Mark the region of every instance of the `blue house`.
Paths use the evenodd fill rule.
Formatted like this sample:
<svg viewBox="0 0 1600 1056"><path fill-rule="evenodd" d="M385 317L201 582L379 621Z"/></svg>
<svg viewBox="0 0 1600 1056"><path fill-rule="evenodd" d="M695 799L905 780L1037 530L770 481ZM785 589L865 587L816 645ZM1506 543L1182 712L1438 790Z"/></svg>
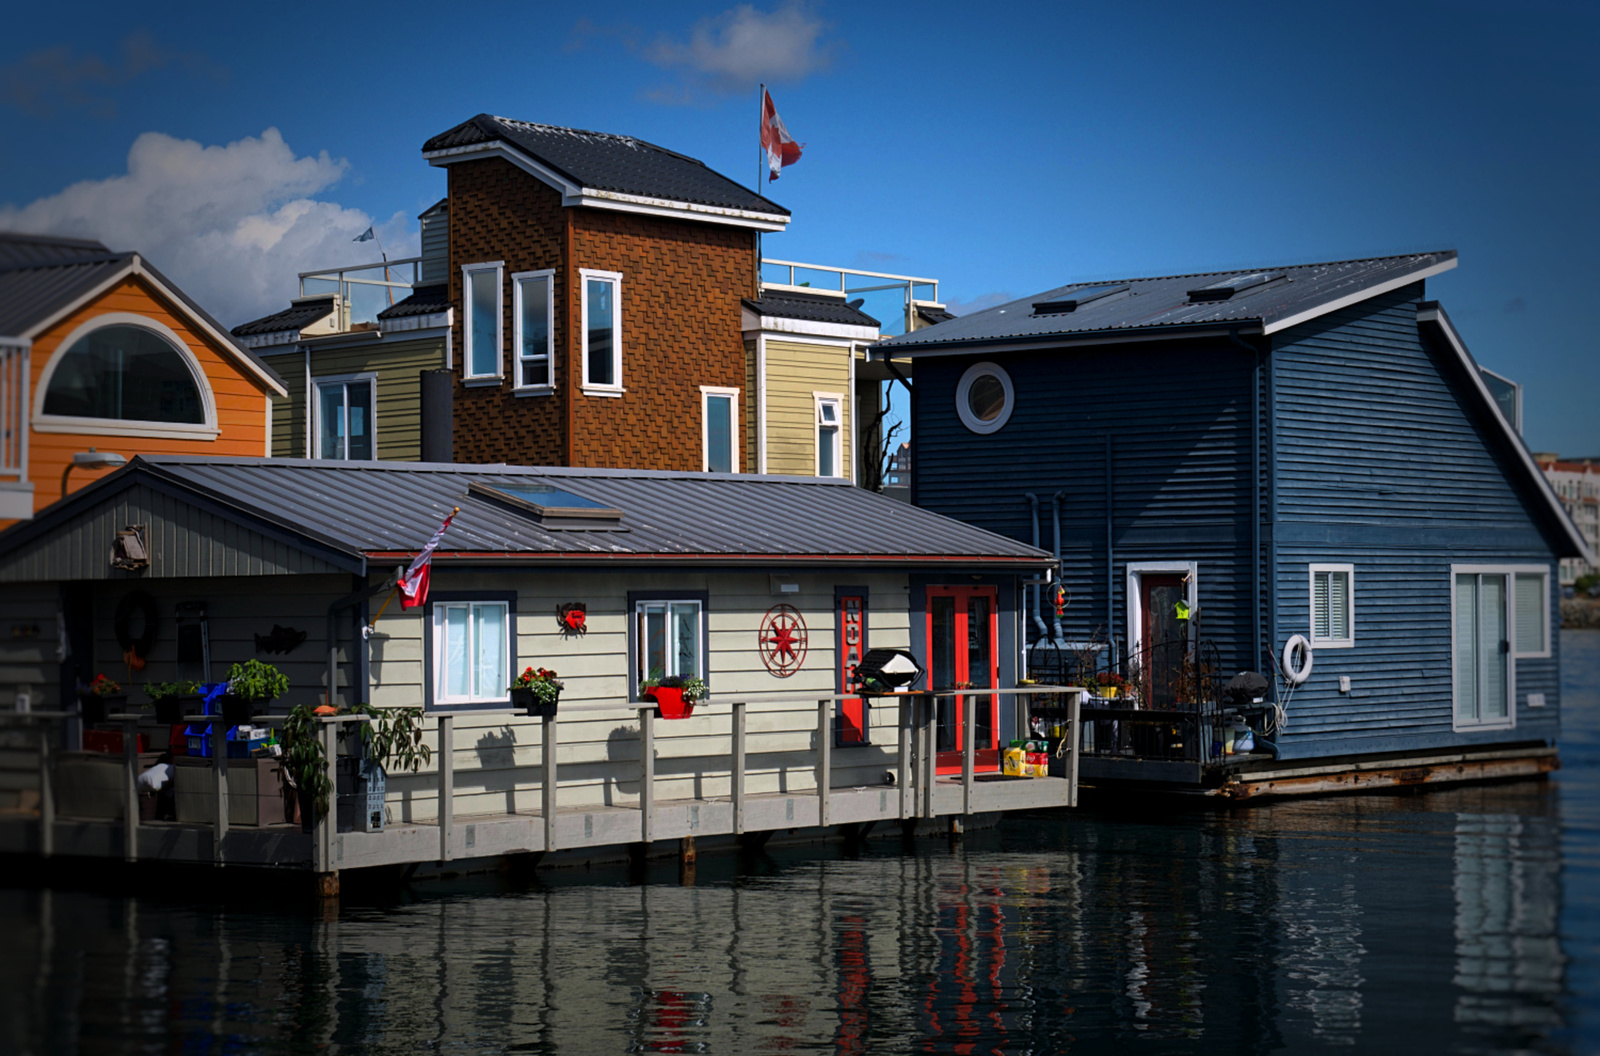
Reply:
<svg viewBox="0 0 1600 1056"><path fill-rule="evenodd" d="M917 461L912 502L1055 552L1056 581L1031 588L1021 608L1023 661L1037 678L1091 683L1109 669L1131 682L1085 723L1084 777L1215 785L1236 795L1533 773L1552 769L1559 719L1556 562L1587 551L1440 304L1427 300L1425 280L1456 266L1456 253L1448 251L1280 268L1069 285L884 341L873 355L916 360L911 413ZM1264 672L1272 687L1234 698L1257 750L1232 753L1226 682L1240 671Z"/></svg>

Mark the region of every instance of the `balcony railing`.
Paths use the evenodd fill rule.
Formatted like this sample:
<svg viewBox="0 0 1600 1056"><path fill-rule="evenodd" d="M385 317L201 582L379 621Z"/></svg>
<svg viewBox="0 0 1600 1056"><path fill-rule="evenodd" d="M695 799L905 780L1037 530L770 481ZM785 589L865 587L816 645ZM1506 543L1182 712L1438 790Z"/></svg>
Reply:
<svg viewBox="0 0 1600 1056"><path fill-rule="evenodd" d="M343 332L363 323L375 323L378 313L409 295L420 282L420 257L409 257L373 263L299 273L300 297L336 293L335 329Z"/></svg>
<svg viewBox="0 0 1600 1056"><path fill-rule="evenodd" d="M824 291L842 293L848 298L859 295L864 302L862 310L880 320L882 336L893 336L905 332L917 304L939 304L937 279L812 264L764 257L761 262L762 288Z"/></svg>

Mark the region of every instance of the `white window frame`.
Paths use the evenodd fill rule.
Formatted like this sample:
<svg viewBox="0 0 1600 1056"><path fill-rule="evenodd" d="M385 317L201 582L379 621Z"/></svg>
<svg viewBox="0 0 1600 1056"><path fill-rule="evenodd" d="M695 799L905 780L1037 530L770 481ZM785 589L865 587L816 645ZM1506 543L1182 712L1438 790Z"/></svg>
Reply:
<svg viewBox="0 0 1600 1056"><path fill-rule="evenodd" d="M509 684L516 676L516 668L514 611L510 601L498 599L453 598L439 600L432 603L430 646L432 653L432 707L446 707L464 705L503 704L510 701ZM505 610L502 626L505 630L505 668L507 685L492 695L448 695L445 690L447 683L445 666L444 635L446 611L453 607L466 607L469 611L468 628L477 626L470 616L473 606L495 606ZM469 663L476 650L468 648Z"/></svg>
<svg viewBox="0 0 1600 1056"><path fill-rule="evenodd" d="M497 384L504 379L504 261L493 261L461 265L463 281L463 352L462 377L465 384ZM492 271L496 276L496 330L495 334L496 364L495 371L490 374L472 374L474 345L473 318L471 299L471 277L474 273Z"/></svg>
<svg viewBox="0 0 1600 1056"><path fill-rule="evenodd" d="M1336 648L1353 648L1356 637L1356 621L1354 601L1355 572L1353 564L1323 563L1312 563L1308 569L1308 629L1307 637L1314 649ZM1343 638L1320 637L1315 634L1316 618L1316 578L1319 573L1344 573L1346 577L1346 608L1349 637Z"/></svg>
<svg viewBox="0 0 1600 1056"><path fill-rule="evenodd" d="M1532 567L1543 571L1542 566L1521 566L1505 564L1451 564L1449 574L1450 635L1451 715L1453 732L1489 731L1515 729L1517 717L1517 664L1515 614L1515 573L1519 568L1525 571ZM1507 655L1506 670L1507 716L1503 719L1464 721L1460 718L1458 707L1459 687L1457 682L1456 629L1457 575L1504 575L1507 580L1505 620L1511 648Z"/></svg>
<svg viewBox="0 0 1600 1056"><path fill-rule="evenodd" d="M833 454L833 464L836 471L829 479L849 479L843 460L844 408L844 395L837 393L813 392L814 414L814 475L822 477L822 430L826 425L834 429ZM830 423L824 423L822 407L832 405L835 410L835 420Z"/></svg>
<svg viewBox="0 0 1600 1056"><path fill-rule="evenodd" d="M739 429L739 403L742 389L724 387L700 386L702 410L702 470L709 472L709 427L710 423L709 402L711 396L728 397L730 402L730 473L740 473L740 457L741 437Z"/></svg>
<svg viewBox="0 0 1600 1056"><path fill-rule="evenodd" d="M320 398L320 389L325 386L339 385L346 388L345 405L347 409L345 444L347 449L349 440L348 425L348 388L349 383L366 382L370 384L369 420L371 424L372 444L372 460L379 459L377 424L377 372L323 376L313 376L311 380L313 457L320 460L348 461L346 456L333 457L324 455L322 448L322 402Z"/></svg>
<svg viewBox="0 0 1600 1056"><path fill-rule="evenodd" d="M554 269L533 270L510 274L513 295L512 316L512 355L514 366L514 392L520 396L550 395L554 390L556 347L554 327L555 311ZM546 286L547 344L545 355L547 382L529 382L524 375L523 338L523 316L522 303L524 282L543 280Z"/></svg>
<svg viewBox="0 0 1600 1056"><path fill-rule="evenodd" d="M1015 391L1008 373L1003 367L991 361L982 361L972 365L961 376L956 389L955 401L957 414L963 425L971 432L982 435L994 433L1004 427L1015 409ZM977 379L986 374L994 376L1001 384L1004 394L1004 401L1001 409L994 419L987 421L977 418L972 412L969 405L970 389Z"/></svg>
<svg viewBox="0 0 1600 1056"><path fill-rule="evenodd" d="M580 389L585 395L609 397L617 397L623 394L623 300L623 273L579 268L579 277L581 311L580 316ZM613 384L604 385L591 383L588 376L589 366L588 341L588 318L589 308L588 285L591 280L610 281L613 285L614 314L613 327Z"/></svg>
<svg viewBox="0 0 1600 1056"><path fill-rule="evenodd" d="M1512 655L1514 659L1543 659L1552 657L1552 639L1550 607L1551 569L1542 565L1505 565L1511 576L1510 615L1512 627ZM1537 650L1520 651L1515 628L1516 602L1516 578L1520 575L1537 575L1542 579L1541 604L1543 639Z"/></svg>
<svg viewBox="0 0 1600 1056"><path fill-rule="evenodd" d="M671 617L671 606L692 604L696 607L695 650L699 668L697 675L703 680L707 679L708 657L706 653L706 604L698 598L685 597L679 598L664 597L639 599L635 602L632 616L635 628L640 627L644 609L650 606L667 606L667 617L666 621L669 631L676 627ZM651 675L646 667L648 639L641 631L636 634L634 665L637 686L641 686ZM667 654L670 658L676 653L668 644ZM677 672L663 670L663 677L671 676Z"/></svg>
<svg viewBox="0 0 1600 1056"><path fill-rule="evenodd" d="M1129 644L1127 655L1136 657L1143 647L1142 577L1146 574L1173 574L1185 576L1186 586L1186 602L1192 611L1198 608L1198 561L1150 561L1146 562L1129 562L1126 567L1126 610L1127 617L1126 640ZM1186 628L1191 646L1194 640L1194 627L1192 619Z"/></svg>

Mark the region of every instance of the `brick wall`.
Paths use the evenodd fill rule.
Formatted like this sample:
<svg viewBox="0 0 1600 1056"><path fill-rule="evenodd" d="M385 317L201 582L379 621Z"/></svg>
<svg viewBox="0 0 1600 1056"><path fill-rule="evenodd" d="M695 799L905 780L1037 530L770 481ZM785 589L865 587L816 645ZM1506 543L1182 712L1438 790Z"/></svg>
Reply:
<svg viewBox="0 0 1600 1056"><path fill-rule="evenodd" d="M502 159L451 164L450 287L457 320L464 319L461 264L503 259L506 277L517 271L556 268L556 395L520 398L512 394L511 349L506 347L506 378L499 387L456 388L454 453L457 461L560 465L568 463L567 420L571 419L570 461L577 466L694 470L702 469L701 385L743 388L746 383L740 300L751 295L755 273L755 235L747 229L596 209L563 209L556 191ZM582 317L577 268L621 272L622 397L585 396L579 392L581 344L575 329ZM505 343L510 344L512 301L508 278L503 301ZM571 223L571 260L561 259L567 223ZM460 378L462 353L458 322L456 374ZM741 429L749 430L748 416L741 415Z"/></svg>

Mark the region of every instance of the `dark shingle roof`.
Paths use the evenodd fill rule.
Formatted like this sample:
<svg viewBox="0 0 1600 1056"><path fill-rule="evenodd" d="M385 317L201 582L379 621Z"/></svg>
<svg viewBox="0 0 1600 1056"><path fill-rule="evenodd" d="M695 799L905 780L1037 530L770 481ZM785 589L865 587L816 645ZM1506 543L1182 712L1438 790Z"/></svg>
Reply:
<svg viewBox="0 0 1600 1056"><path fill-rule="evenodd" d="M881 325L879 321L839 298L820 294L803 294L786 291L766 290L759 300L745 299L743 303L751 309L765 316L877 328Z"/></svg>
<svg viewBox="0 0 1600 1056"><path fill-rule="evenodd" d="M944 309L925 306L917 306L916 311L918 316L928 327L954 319L958 317Z"/></svg>
<svg viewBox="0 0 1600 1056"><path fill-rule="evenodd" d="M305 327L325 318L334 311L334 294L299 300L289 308L234 327L231 332L234 336L248 336L290 331L297 333Z"/></svg>
<svg viewBox="0 0 1600 1056"><path fill-rule="evenodd" d="M1455 266L1456 251L1443 251L1347 261L1150 278L1073 283L880 342L879 346L909 352L922 348L1068 335L1256 324L1268 333L1401 283L1415 281ZM1221 300L1192 299L1189 292L1236 278L1263 272L1276 277ZM1035 310L1035 303L1070 302L1075 291L1127 286L1126 290L1081 303L1073 310Z"/></svg>
<svg viewBox="0 0 1600 1056"><path fill-rule="evenodd" d="M788 216L790 211L707 167L703 162L632 137L539 124L482 114L430 139L423 146L424 153L499 141L506 143L580 187L590 189L769 214Z"/></svg>
<svg viewBox="0 0 1600 1056"><path fill-rule="evenodd" d="M0 535L0 554L58 528L105 489L153 477L355 556L411 554L423 547L453 506L461 509L438 550L439 555L546 555L579 561L666 555L681 559L856 560L879 566L1009 562L1041 567L1049 558L1042 550L838 481L809 478L654 471L228 458L141 455L119 470L42 512L35 520ZM470 483L545 483L623 511L622 531L548 531L528 515L468 491Z"/></svg>
<svg viewBox="0 0 1600 1056"><path fill-rule="evenodd" d="M451 307L446 284L415 287L410 295L378 313L376 318L383 320L439 313L446 311Z"/></svg>

